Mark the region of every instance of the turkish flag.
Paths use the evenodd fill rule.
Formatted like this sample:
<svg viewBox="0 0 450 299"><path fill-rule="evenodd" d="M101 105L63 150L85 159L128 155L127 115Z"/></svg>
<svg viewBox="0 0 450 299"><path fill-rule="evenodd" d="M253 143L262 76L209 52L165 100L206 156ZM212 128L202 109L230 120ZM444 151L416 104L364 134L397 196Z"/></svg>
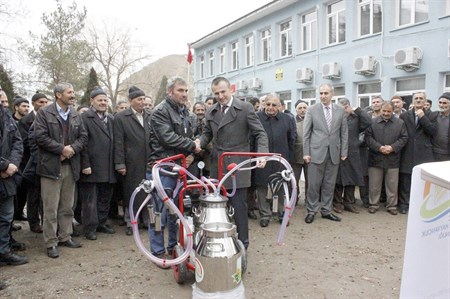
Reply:
<svg viewBox="0 0 450 299"><path fill-rule="evenodd" d="M190 45L188 45L188 48L187 61L190 65L191 64L193 60L193 56L191 50Z"/></svg>

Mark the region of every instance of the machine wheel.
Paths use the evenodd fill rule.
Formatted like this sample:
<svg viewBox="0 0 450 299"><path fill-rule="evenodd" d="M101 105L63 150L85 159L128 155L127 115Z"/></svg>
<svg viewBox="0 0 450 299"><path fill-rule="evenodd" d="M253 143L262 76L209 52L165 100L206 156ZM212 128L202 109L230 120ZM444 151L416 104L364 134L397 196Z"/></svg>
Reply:
<svg viewBox="0 0 450 299"><path fill-rule="evenodd" d="M185 261L180 264L173 266L173 273L175 280L178 284L182 284L184 283L186 279L187 269ZM176 245L173 250L173 251L172 255L174 259L177 258L182 255L184 251L180 245Z"/></svg>
<svg viewBox="0 0 450 299"><path fill-rule="evenodd" d="M242 255L241 264L242 270L242 274L245 274L247 269L247 256L245 247L241 240L237 239L240 248L243 254Z"/></svg>

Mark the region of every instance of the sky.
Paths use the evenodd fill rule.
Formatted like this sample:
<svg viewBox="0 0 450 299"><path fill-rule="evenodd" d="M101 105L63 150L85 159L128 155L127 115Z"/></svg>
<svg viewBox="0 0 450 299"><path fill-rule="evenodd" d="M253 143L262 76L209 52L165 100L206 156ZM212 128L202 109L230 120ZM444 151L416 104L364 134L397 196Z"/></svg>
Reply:
<svg viewBox="0 0 450 299"><path fill-rule="evenodd" d="M108 20L122 24L129 27L135 39L147 47L150 55L157 58L172 54L187 54L188 49L187 43L196 41L211 32L272 1L270 0L230 0L226 1L212 0L171 0L156 1L146 0L75 0L79 9L86 6L89 22L96 22ZM43 13L52 13L56 8L56 0L3 0L18 8L23 12L17 32L23 32L26 36L28 31L38 33L41 23L40 19ZM62 5L66 7L72 4L73 0L62 0Z"/></svg>

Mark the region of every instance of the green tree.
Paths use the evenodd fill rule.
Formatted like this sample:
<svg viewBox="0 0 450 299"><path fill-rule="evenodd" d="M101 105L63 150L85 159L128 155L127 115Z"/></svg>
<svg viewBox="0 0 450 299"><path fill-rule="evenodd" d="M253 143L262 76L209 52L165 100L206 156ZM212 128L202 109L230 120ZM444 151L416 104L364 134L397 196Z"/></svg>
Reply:
<svg viewBox="0 0 450 299"><path fill-rule="evenodd" d="M88 82L86 91L81 99L80 105L90 105L90 94L94 88L95 87L100 85L99 82L98 78L97 73L93 67L90 70Z"/></svg>
<svg viewBox="0 0 450 299"><path fill-rule="evenodd" d="M82 11L77 11L77 6L75 2L65 10L62 5L61 0L57 0L57 9L53 12L48 14L44 13L41 19L47 30L46 34L38 37L30 33L31 37L35 44L28 47L29 56L32 62L37 66L39 75L47 84L49 88L53 88L54 85L61 82L70 82L74 87L75 91L79 91L83 88L88 71L85 66L93 60L89 50L88 43L84 40L82 35L85 24L87 13L85 6Z"/></svg>
<svg viewBox="0 0 450 299"><path fill-rule="evenodd" d="M2 89L6 94L8 98L10 109L12 106L12 100L14 96L14 87L9 74L4 68L4 67L1 63L0 66L0 85Z"/></svg>
<svg viewBox="0 0 450 299"><path fill-rule="evenodd" d="M168 78L164 75L161 81L161 83L156 96L155 101L155 106L162 102L166 95L166 90Z"/></svg>

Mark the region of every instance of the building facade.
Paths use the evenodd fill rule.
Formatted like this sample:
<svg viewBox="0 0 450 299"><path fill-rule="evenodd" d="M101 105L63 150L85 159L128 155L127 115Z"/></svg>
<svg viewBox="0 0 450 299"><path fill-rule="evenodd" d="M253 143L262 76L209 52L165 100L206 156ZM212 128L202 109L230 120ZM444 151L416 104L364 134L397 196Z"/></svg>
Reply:
<svg viewBox="0 0 450 299"><path fill-rule="evenodd" d="M190 44L194 52L194 85L197 101L211 94L210 83L217 76L228 77L237 96L261 96L275 91L287 104L288 109L294 110L293 104L300 98L314 104L317 98L317 89L320 84L329 83L335 87L335 99L346 96L356 106L367 107L375 94L389 100L393 95L400 95L409 105L413 92L426 91L428 98L436 103L440 94L450 90L450 0L346 0L334 1L312 0L275 0Z"/></svg>

